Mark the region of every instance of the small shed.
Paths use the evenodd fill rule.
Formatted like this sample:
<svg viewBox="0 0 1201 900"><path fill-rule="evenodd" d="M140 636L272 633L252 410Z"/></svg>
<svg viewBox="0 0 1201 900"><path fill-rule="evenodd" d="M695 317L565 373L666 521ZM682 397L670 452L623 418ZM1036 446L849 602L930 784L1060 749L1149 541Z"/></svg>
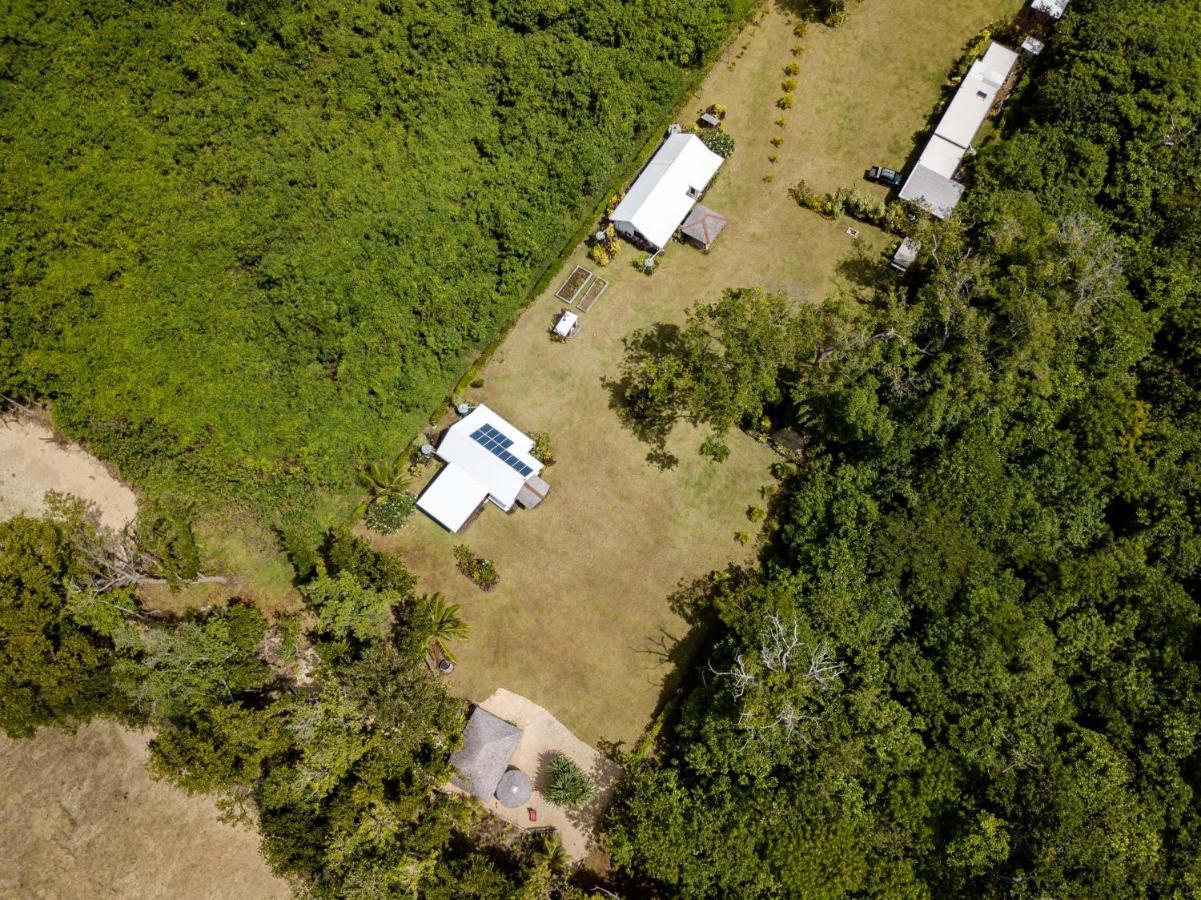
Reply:
<svg viewBox="0 0 1201 900"><path fill-rule="evenodd" d="M891 262L891 268L902 273L906 272L916 260L921 244L911 238L906 237L897 249Z"/></svg>
<svg viewBox="0 0 1201 900"><path fill-rule="evenodd" d="M519 769L510 768L502 776L496 789L495 796L502 805L508 808L517 808L528 802L532 794L532 787L529 777Z"/></svg>
<svg viewBox="0 0 1201 900"><path fill-rule="evenodd" d="M708 250L711 244L727 225L727 220L722 215L703 205L698 203L691 210L681 225L681 231L684 237L704 250Z"/></svg>
<svg viewBox="0 0 1201 900"><path fill-rule="evenodd" d="M477 706L471 716L464 731L464 746L451 755L450 763L457 771L451 782L485 802L489 801L496 793L513 755L522 740L523 731L515 725Z"/></svg>
<svg viewBox="0 0 1201 900"><path fill-rule="evenodd" d="M698 120L698 124L704 128L716 128L720 126L720 119L712 113L706 112L701 115Z"/></svg>

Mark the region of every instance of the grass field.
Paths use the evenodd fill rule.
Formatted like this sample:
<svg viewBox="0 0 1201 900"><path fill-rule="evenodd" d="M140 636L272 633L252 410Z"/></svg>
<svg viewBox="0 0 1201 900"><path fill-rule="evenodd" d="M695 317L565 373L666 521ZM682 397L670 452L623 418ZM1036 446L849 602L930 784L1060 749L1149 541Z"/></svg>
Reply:
<svg viewBox="0 0 1201 900"><path fill-rule="evenodd" d="M772 452L742 435L733 436L729 461L716 466L697 456L698 434L679 428L667 446L679 464L665 470L647 462L648 448L621 426L606 382L618 375L627 336L643 326L681 321L688 305L717 298L728 286L761 285L801 302L854 286L855 261L881 264L894 239L863 225L858 242L844 234L851 221L829 222L796 206L785 191L801 177L821 191L860 182L864 168L877 162L901 164L911 151L914 135L937 101L946 71L978 29L1018 6L1011 0L965 0L933 15L917 0L864 0L837 31L813 26L803 42L795 108L783 114L774 104L794 45L793 18L776 7L743 32L694 97L696 111L715 101L725 103L737 149L704 201L731 220L709 254L673 243L652 278L635 271L636 251L626 246L615 262L601 270L579 248L524 315L481 374L485 384L468 399L487 403L526 431L550 431L557 464L545 473L553 492L540 508L507 516L491 506L461 536L449 535L419 513L401 533L376 543L398 553L421 578L421 590L442 592L461 605L473 634L457 651L460 665L452 678L457 689L476 700L503 686L543 704L585 740L634 740L672 689L689 655L688 625L671 611L669 597L678 584L750 555L733 537L750 529L745 513L769 478ZM571 343L553 344L547 334L562 304L553 294L572 267L583 264L610 281L610 286ZM497 590L484 595L455 569L451 548L460 541L496 563L502 578ZM778 151L768 141L777 134L785 138Z"/></svg>

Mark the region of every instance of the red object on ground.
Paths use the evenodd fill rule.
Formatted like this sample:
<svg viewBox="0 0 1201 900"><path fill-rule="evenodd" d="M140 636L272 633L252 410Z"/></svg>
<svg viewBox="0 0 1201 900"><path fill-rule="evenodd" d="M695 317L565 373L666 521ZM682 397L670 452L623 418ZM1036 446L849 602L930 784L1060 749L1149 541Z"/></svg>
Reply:
<svg viewBox="0 0 1201 900"><path fill-rule="evenodd" d="M533 808L527 808L528 816L530 822L537 822L537 810Z"/></svg>

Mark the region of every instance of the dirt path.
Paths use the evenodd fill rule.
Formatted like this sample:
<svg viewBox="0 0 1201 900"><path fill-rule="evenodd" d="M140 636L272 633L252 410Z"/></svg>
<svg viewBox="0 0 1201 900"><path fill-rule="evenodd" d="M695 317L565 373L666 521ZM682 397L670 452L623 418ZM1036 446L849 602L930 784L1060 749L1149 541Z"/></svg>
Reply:
<svg viewBox="0 0 1201 900"><path fill-rule="evenodd" d="M42 511L44 494L48 490L71 494L92 502L99 508L103 524L115 530L123 528L137 514L137 502L133 491L113 476L100 461L77 445L60 445L49 427L28 419L7 416L0 419L0 520L24 513L36 515Z"/></svg>
<svg viewBox="0 0 1201 900"><path fill-rule="evenodd" d="M0 897L43 898L235 898L249 900L290 897L288 885L271 874L258 852L258 837L253 831L222 824L208 798L192 797L168 785L152 781L145 768L147 736L107 723L94 723L72 735L46 728L34 740L17 742L0 737Z"/></svg>

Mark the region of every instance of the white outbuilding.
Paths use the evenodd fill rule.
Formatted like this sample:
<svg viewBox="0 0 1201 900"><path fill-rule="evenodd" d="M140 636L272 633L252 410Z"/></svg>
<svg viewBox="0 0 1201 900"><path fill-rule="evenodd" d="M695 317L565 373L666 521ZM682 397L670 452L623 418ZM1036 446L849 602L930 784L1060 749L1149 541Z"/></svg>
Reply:
<svg viewBox="0 0 1201 900"><path fill-rule="evenodd" d="M544 464L532 456L534 441L485 405L480 405L450 427L436 451L437 456L447 463L418 499L417 506L453 533L458 532L486 500L507 512L517 503L529 508L538 505L549 491L549 485L539 476Z"/></svg>
<svg viewBox="0 0 1201 900"><path fill-rule="evenodd" d="M619 232L628 237L645 242L656 249L662 249L684 221L724 161L722 157L712 151L695 135L677 132L668 137L635 181L609 218Z"/></svg>
<svg viewBox="0 0 1201 900"><path fill-rule="evenodd" d="M928 143L900 191L899 198L917 203L939 218L948 218L958 203L965 187L953 178L997 99L999 93L1012 72L1019 56L1015 51L994 42L990 44L982 58L974 62L945 111Z"/></svg>

